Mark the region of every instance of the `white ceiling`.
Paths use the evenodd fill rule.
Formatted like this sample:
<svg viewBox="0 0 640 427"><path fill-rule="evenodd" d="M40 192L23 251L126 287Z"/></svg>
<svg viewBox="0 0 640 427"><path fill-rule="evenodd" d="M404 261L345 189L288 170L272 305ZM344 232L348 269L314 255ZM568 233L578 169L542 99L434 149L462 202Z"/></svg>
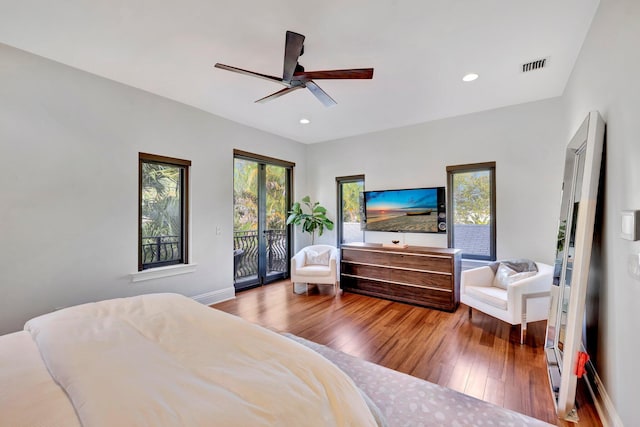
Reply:
<svg viewBox="0 0 640 427"><path fill-rule="evenodd" d="M312 3L288 0L174 0L0 0L0 42L208 111L214 114L307 144L558 96L562 93L600 0L325 0ZM373 80L315 81L339 103L327 109L308 90L299 90L262 105L253 102L283 87L275 83L213 68L216 62L278 76L282 74L284 42L286 29L306 35L305 52L299 61L308 70L375 67ZM549 58L547 68L522 74L520 64L544 57ZM481 76L473 83L463 83L461 77L471 71ZM299 125L300 117L310 118L312 124Z"/></svg>

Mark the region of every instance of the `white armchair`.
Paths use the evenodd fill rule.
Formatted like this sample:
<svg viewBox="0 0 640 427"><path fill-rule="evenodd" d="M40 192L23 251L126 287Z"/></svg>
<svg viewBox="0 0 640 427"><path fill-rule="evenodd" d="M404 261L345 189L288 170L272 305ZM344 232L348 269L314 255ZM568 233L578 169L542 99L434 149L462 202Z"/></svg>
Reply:
<svg viewBox="0 0 640 427"><path fill-rule="evenodd" d="M291 260L291 270L290 274L294 292L296 288L296 283L305 283L308 290L308 284L333 284L336 295L338 290L337 269L337 257L338 252L336 247L329 245L315 245L302 248Z"/></svg>
<svg viewBox="0 0 640 427"><path fill-rule="evenodd" d="M461 302L469 307L469 317L471 318L473 308L512 325L521 325L520 341L523 345L526 335L527 323L547 319L549 314L550 290L553 277L553 267L536 261L538 272L519 273L503 269L502 265L498 265L496 273L489 265L464 271L461 276Z"/></svg>

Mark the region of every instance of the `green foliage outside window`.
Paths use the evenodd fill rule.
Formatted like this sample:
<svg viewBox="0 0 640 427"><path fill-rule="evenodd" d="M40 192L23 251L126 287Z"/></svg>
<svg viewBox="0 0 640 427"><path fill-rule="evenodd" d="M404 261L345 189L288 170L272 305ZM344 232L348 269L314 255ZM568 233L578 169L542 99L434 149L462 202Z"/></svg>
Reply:
<svg viewBox="0 0 640 427"><path fill-rule="evenodd" d="M258 163L239 159L235 159L234 164L234 231L253 231L257 230L258 220L258 202L257 198L258 178Z"/></svg>
<svg viewBox="0 0 640 427"><path fill-rule="evenodd" d="M360 223L360 194L363 190L363 181L355 181L353 182L346 182L342 183L342 221L346 223Z"/></svg>
<svg viewBox="0 0 640 427"><path fill-rule="evenodd" d="M180 236L182 224L181 211L181 167L154 163L143 163L142 184L142 237Z"/></svg>
<svg viewBox="0 0 640 427"><path fill-rule="evenodd" d="M455 207L454 212L454 220L456 224L473 224L486 225L490 223L491 213L490 176L488 172L455 173L453 184L455 188L453 202Z"/></svg>
<svg viewBox="0 0 640 427"><path fill-rule="evenodd" d="M287 214L286 179L286 170L284 167L272 165L266 165L266 225L268 230L284 230L286 227Z"/></svg>
<svg viewBox="0 0 640 427"><path fill-rule="evenodd" d="M256 231L258 224L258 162L241 159L235 159L234 164L234 231ZM286 226L286 168L273 165L266 165L265 169L266 193L266 226L268 230L284 230Z"/></svg>

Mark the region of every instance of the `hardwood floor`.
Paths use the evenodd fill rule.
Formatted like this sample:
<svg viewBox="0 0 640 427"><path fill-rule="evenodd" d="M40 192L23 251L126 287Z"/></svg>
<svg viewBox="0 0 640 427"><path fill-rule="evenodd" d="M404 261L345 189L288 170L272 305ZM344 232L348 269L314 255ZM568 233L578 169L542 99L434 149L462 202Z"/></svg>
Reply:
<svg viewBox="0 0 640 427"><path fill-rule="evenodd" d="M557 419L548 383L543 351L545 322L529 323L526 345L519 345L519 329L475 311L470 321L467 307L462 304L454 314L344 292L335 297L330 286L310 287L308 294L294 294L289 280L238 293L234 300L217 304L212 307L231 313L278 332L288 332L361 358L453 389L559 426L575 425ZM579 393L579 426L602 426L596 412L586 393Z"/></svg>

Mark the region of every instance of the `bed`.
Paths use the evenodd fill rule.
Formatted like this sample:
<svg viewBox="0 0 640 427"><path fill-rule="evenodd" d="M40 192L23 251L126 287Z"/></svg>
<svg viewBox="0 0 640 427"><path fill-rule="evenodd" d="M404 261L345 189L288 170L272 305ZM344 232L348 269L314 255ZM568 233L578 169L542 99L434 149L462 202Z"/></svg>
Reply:
<svg viewBox="0 0 640 427"><path fill-rule="evenodd" d="M276 333L229 314L202 305L186 297L175 294L150 294L75 306L31 319L25 324L25 330L0 337L0 426L11 426L322 426L521 425L544 426L548 424L418 379L363 361L292 335Z"/></svg>

